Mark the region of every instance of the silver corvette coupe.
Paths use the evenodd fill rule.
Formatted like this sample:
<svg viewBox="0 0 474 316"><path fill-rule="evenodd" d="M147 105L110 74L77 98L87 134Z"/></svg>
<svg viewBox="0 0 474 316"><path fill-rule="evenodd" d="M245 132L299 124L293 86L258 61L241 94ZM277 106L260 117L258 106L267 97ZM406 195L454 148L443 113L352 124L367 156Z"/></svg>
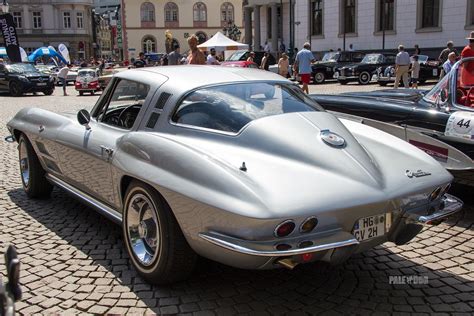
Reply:
<svg viewBox="0 0 474 316"><path fill-rule="evenodd" d="M236 267L249 269L292 268L301 263L316 261L339 263L354 254L388 241L403 245L420 232L423 224L438 223L461 209L463 202L446 193L453 178L438 162L417 148L393 136L357 122L335 118L302 92L299 87L277 75L258 70L204 66L170 66L127 71L116 74L91 112L82 109L79 113L62 115L35 108L22 109L8 124L11 135L6 140L18 142L21 179L27 195L32 198L48 198L54 185L60 187L122 225L125 246L136 269L150 283L167 283L186 278L191 273L198 255Z"/></svg>

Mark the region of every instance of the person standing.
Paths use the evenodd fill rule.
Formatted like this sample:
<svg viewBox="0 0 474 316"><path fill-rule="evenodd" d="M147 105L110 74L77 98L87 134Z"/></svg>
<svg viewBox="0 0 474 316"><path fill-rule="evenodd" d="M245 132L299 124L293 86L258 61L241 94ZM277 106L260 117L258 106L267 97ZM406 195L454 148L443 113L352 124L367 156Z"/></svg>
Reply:
<svg viewBox="0 0 474 316"><path fill-rule="evenodd" d="M446 75L450 72L456 61L457 56L456 55L454 52L452 52L448 55L448 59L443 65L443 70L445 75Z"/></svg>
<svg viewBox="0 0 474 316"><path fill-rule="evenodd" d="M464 86L470 86L474 85L474 62L472 61L468 61L470 62L466 62L462 65L461 78L461 85ZM469 44L462 50L461 57L462 59L470 57L474 57L474 31L472 32L471 32L469 37L465 39L469 40Z"/></svg>
<svg viewBox="0 0 474 316"><path fill-rule="evenodd" d="M179 48L180 48L178 44L175 44L173 48L174 50L169 54L168 55L168 65L179 65L181 57L179 52Z"/></svg>
<svg viewBox="0 0 474 316"><path fill-rule="evenodd" d="M268 61L269 57L268 58L269 54L268 52L264 52L264 56L261 61L260 69L269 71L269 59Z"/></svg>
<svg viewBox="0 0 474 316"><path fill-rule="evenodd" d="M414 55L420 55L421 53L421 49L420 49L418 44L415 44L414 47Z"/></svg>
<svg viewBox="0 0 474 316"><path fill-rule="evenodd" d="M349 45L349 51L352 51L350 52L354 51L355 51L355 50L352 43Z"/></svg>
<svg viewBox="0 0 474 316"><path fill-rule="evenodd" d="M190 64L205 65L206 63L206 58L203 52L200 51L197 46L198 44L198 40L197 36L194 34L188 38L188 43L190 50L187 60L189 65Z"/></svg>
<svg viewBox="0 0 474 316"><path fill-rule="evenodd" d="M279 74L285 78L288 78L289 76L289 61L288 57L286 53L282 53L282 57L279 60L278 64L278 68Z"/></svg>
<svg viewBox="0 0 474 316"><path fill-rule="evenodd" d="M420 64L418 60L418 55L414 55L412 58L413 60L411 64L411 80L413 90L418 88L419 75L420 69ZM408 88L408 86L405 86L405 88Z"/></svg>
<svg viewBox="0 0 474 316"><path fill-rule="evenodd" d="M404 87L407 88L409 87L408 72L409 72L410 58L409 54L405 51L405 49L403 45L399 45L398 50L400 51L399 52L396 57L395 66L395 71L396 75L394 87L396 89L398 88L400 79L402 78L403 79Z"/></svg>
<svg viewBox="0 0 474 316"><path fill-rule="evenodd" d="M452 40L447 42L447 47L441 51L441 52L438 58L440 65L444 65L448 59L449 54L453 51L456 55L457 58L458 54L454 47ZM440 75L440 79L443 78L446 73L444 70L445 69L442 69Z"/></svg>
<svg viewBox="0 0 474 316"><path fill-rule="evenodd" d="M63 89L63 95L65 96L69 95L66 93L67 81L67 76L69 71L72 66L71 64L67 64L67 65L60 69L57 76L61 82Z"/></svg>
<svg viewBox="0 0 474 316"><path fill-rule="evenodd" d="M209 65L220 65L220 62L217 60L216 55L216 50L213 48L211 48L210 53L207 57L207 59L206 63Z"/></svg>
<svg viewBox="0 0 474 316"><path fill-rule="evenodd" d="M312 70L311 63L314 62L314 57L311 51L310 52L311 47L310 43L306 42L303 46L303 49L300 50L296 56L295 62L295 66L301 78L303 84L303 88L302 86L303 91L309 94L309 90L308 85L310 82L311 74Z"/></svg>

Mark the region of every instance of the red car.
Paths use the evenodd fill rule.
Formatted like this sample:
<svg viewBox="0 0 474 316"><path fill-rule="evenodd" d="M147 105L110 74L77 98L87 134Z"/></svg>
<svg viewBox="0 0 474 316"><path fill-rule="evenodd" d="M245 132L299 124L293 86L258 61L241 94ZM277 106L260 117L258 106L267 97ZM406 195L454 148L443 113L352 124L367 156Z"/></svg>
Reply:
<svg viewBox="0 0 474 316"><path fill-rule="evenodd" d="M101 89L98 81L99 77L98 74L98 70L94 69L79 69L75 84L75 88L82 96L84 92L88 92L93 94Z"/></svg>
<svg viewBox="0 0 474 316"><path fill-rule="evenodd" d="M258 69L259 68L257 64L253 62L247 61L226 61L221 63L221 66L232 67L250 68L254 68Z"/></svg>

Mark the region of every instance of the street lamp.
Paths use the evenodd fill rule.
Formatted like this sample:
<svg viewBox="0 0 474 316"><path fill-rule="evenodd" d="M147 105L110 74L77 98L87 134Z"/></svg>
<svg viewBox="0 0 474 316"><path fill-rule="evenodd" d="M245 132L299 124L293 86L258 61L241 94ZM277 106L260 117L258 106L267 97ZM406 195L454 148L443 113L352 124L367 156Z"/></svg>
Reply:
<svg viewBox="0 0 474 316"><path fill-rule="evenodd" d="M9 12L9 5L7 1L8 0L3 0L2 6L0 7L2 7L2 11L3 13L8 14Z"/></svg>

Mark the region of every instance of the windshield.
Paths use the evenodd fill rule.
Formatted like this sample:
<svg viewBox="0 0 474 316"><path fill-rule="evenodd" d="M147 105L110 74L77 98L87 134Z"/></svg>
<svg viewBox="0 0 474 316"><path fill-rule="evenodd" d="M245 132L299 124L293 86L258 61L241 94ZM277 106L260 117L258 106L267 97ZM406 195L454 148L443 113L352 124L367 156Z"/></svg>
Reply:
<svg viewBox="0 0 474 316"><path fill-rule="evenodd" d="M368 54L363 58L362 63L371 64L375 64L382 63L383 61L383 55L379 54Z"/></svg>
<svg viewBox="0 0 474 316"><path fill-rule="evenodd" d="M246 51L237 51L228 58L227 61L237 61L241 60L241 58L248 52Z"/></svg>
<svg viewBox="0 0 474 316"><path fill-rule="evenodd" d="M418 55L418 62L421 64L423 64L427 62L429 57L425 55ZM412 58L410 58L412 62L414 61L413 56L410 57Z"/></svg>
<svg viewBox="0 0 474 316"><path fill-rule="evenodd" d="M440 80L436 86L431 89L423 98L426 101L431 103L436 104L437 100L440 99L441 95L441 91L445 90L446 91L446 95L448 95L449 89L449 79L453 73L449 73L451 74L445 76Z"/></svg>
<svg viewBox="0 0 474 316"><path fill-rule="evenodd" d="M317 103L306 95L296 86L289 84L255 82L249 83L229 84L200 89L191 93L181 102L172 118L173 122L204 128L227 132L236 133L251 121L270 116L294 112L324 111Z"/></svg>
<svg viewBox="0 0 474 316"><path fill-rule="evenodd" d="M96 72L91 70L89 71L80 71L78 74L79 77L84 77L89 76L94 77L96 73Z"/></svg>
<svg viewBox="0 0 474 316"><path fill-rule="evenodd" d="M329 52L324 55L322 59L323 62L333 61L337 61L339 56L339 53L335 52Z"/></svg>
<svg viewBox="0 0 474 316"><path fill-rule="evenodd" d="M9 72L14 73L23 73L34 72L38 72L38 71L33 65L29 64L12 64L6 66Z"/></svg>

